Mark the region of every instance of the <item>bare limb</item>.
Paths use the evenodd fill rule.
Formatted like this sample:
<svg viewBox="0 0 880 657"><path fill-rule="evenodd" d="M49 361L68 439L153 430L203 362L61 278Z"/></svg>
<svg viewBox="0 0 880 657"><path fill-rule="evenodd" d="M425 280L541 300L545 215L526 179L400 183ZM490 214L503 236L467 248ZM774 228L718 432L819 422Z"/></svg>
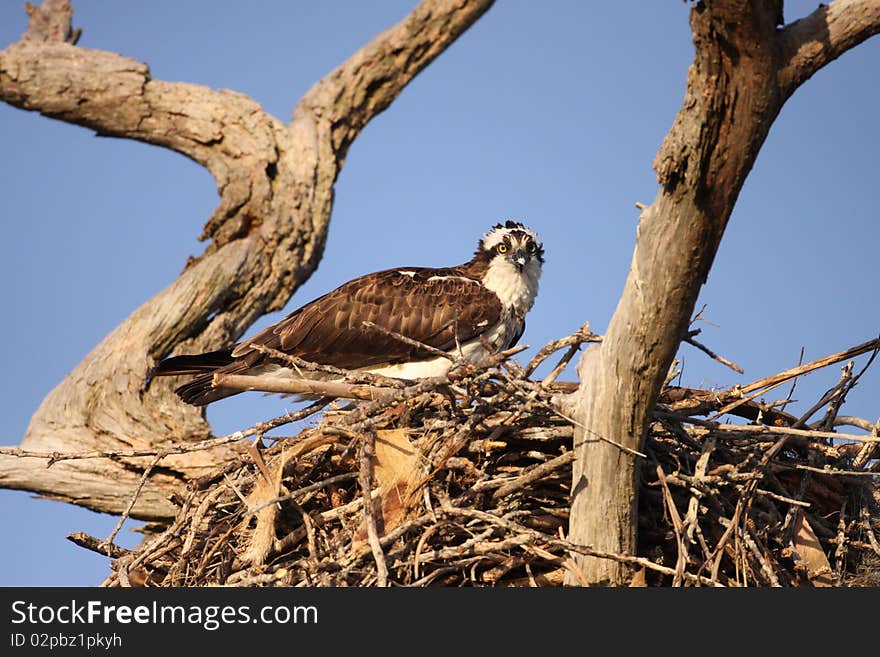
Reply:
<svg viewBox="0 0 880 657"><path fill-rule="evenodd" d="M827 4L821 4L808 16L786 26L780 33L780 63L779 80L783 92L787 97L820 69L863 41L880 32L880 0L836 0Z"/></svg>
<svg viewBox="0 0 880 657"><path fill-rule="evenodd" d="M344 158L348 147L368 122L377 114L386 109L412 79L451 44L492 6L494 0L429 0L420 2L404 20L376 37L367 45L313 87L299 102L294 113L294 120L303 112L320 113L331 132L328 136L335 152Z"/></svg>
<svg viewBox="0 0 880 657"><path fill-rule="evenodd" d="M214 387L223 387L238 390L253 390L266 392L290 394L318 395L327 397L364 400L374 400L393 392L396 389L352 384L335 381L320 381L305 379L281 379L265 376L215 374L213 382Z"/></svg>

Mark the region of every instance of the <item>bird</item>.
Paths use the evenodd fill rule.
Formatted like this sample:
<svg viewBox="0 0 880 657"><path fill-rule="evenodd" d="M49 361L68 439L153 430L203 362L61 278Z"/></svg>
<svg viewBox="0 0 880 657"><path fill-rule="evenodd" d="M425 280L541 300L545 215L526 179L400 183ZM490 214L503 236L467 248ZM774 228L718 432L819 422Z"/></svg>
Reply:
<svg viewBox="0 0 880 657"><path fill-rule="evenodd" d="M451 267L397 267L360 276L294 310L283 319L233 347L200 354L171 356L157 363L150 376L195 375L190 381L176 388L175 393L186 403L200 407L244 391L212 385L215 374L240 374L290 378L317 378L323 375L304 371L268 353L268 349L321 365L409 380L445 375L456 359L478 361L494 352L510 348L518 342L525 330L525 318L535 301L544 260L544 247L536 232L516 220L496 224L482 236L470 261Z"/></svg>

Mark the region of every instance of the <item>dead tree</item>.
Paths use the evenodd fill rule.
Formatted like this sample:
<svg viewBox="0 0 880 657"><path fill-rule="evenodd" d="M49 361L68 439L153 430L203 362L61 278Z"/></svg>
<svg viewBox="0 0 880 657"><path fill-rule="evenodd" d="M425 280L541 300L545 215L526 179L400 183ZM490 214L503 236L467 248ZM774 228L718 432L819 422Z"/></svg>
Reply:
<svg viewBox="0 0 880 657"><path fill-rule="evenodd" d="M599 436L638 451L643 444L657 396L691 317L700 287L705 281L735 202L771 126L786 100L818 70L880 30L880 0L840 0L821 6L805 18L785 25L781 1L705 0L692 5L690 19L696 53L688 74L684 103L654 162L660 188L654 202L641 213L635 250L625 287L602 343L589 347L578 365L581 386L569 401L576 421L575 446L577 456L573 475L569 541L616 553L635 554L637 492L634 457ZM618 584L628 579L626 566L617 561L583 556L577 559L588 582Z"/></svg>
<svg viewBox="0 0 880 657"><path fill-rule="evenodd" d="M122 513L153 454L169 449L144 484L131 515L146 519L164 519L175 513L168 498L188 481L236 455L227 442L218 441L209 449L174 453L173 444L210 438L210 430L201 412L178 402L168 381L156 381L147 390L146 377L156 361L171 352L203 351L234 342L261 315L281 308L315 269L323 253L333 201L333 187L350 145L369 121L392 103L405 86L492 6L492 0L424 0L403 21L379 35L314 86L297 104L290 123L277 120L246 95L195 85L154 80L147 65L114 53L75 46L80 34L71 24L72 8L67 0L47 0L38 8L28 5L29 25L21 40L0 52L0 101L94 130L99 134L133 139L175 150L210 170L221 199L200 235L208 243L202 255L190 261L176 280L125 319L46 397L33 417L19 449L0 454L0 487L26 490L107 513ZM47 468L47 458L27 457L27 453L117 454L116 458L60 459Z"/></svg>

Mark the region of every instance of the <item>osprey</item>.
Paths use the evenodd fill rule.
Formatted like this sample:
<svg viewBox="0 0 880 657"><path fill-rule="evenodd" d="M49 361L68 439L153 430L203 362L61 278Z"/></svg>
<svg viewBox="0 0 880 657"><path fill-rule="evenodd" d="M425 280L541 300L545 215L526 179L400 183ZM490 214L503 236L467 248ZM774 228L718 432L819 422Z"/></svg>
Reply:
<svg viewBox="0 0 880 657"><path fill-rule="evenodd" d="M280 321L233 348L196 355L168 357L156 366L153 376L196 374L195 378L175 390L182 400L199 407L242 391L212 386L214 373L259 375L288 378L318 377L322 374L304 373L254 348L257 344L319 364L410 380L446 374L453 362L415 345L407 344L388 333L365 327L365 321L462 359L478 360L495 351L512 347L523 334L526 314L534 304L543 262L543 246L536 233L517 221L494 225L482 238L470 262L447 268L405 267L384 270L358 277L295 310Z"/></svg>

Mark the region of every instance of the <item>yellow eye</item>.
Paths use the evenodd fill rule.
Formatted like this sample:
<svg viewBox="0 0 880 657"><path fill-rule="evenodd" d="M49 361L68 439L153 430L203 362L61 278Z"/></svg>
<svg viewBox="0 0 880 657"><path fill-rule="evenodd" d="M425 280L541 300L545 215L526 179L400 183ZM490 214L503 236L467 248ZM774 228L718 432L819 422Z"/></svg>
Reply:
<svg viewBox="0 0 880 657"><path fill-rule="evenodd" d="M507 252L508 251L508 247L506 244L502 243L500 244L499 244L497 248L498 252L503 254Z"/></svg>
<svg viewBox="0 0 880 657"><path fill-rule="evenodd" d="M537 248L536 244L533 242L529 244L528 251L531 255L537 252Z"/></svg>

